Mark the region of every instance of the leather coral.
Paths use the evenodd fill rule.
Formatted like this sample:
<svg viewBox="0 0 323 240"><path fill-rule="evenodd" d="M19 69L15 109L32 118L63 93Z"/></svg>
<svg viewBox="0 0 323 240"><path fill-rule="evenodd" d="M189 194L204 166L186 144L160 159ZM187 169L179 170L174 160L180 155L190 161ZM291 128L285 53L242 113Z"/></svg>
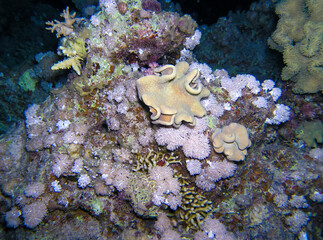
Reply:
<svg viewBox="0 0 323 240"><path fill-rule="evenodd" d="M206 111L200 102L201 99L208 97L210 93L198 80L199 76L199 71L194 69L188 73L189 65L187 62L180 62L175 65L165 65L154 70L154 75L145 76L137 80L137 88L140 99L149 107L152 114L151 117L153 124L160 124L170 126L179 127L183 121L189 123L194 126L196 121L194 117L203 117L206 113Z"/></svg>
<svg viewBox="0 0 323 240"><path fill-rule="evenodd" d="M247 153L247 148L251 146L251 142L246 128L242 125L237 123L231 123L231 124L222 128L223 129L217 128L212 137L213 145L214 149L218 154L223 152L226 156L228 160L235 161L239 161L244 160Z"/></svg>

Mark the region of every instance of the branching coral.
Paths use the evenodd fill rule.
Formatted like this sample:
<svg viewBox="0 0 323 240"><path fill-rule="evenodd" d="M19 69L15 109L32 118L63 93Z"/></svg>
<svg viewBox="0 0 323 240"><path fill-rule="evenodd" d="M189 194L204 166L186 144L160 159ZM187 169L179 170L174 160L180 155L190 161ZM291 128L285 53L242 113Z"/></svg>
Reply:
<svg viewBox="0 0 323 240"><path fill-rule="evenodd" d="M63 55L69 57L55 64L51 67L52 70L67 69L71 68L72 67L79 76L81 73L81 61L84 57L86 53L84 40L82 38L68 39L64 38L63 44L58 48L58 51L59 55Z"/></svg>
<svg viewBox="0 0 323 240"><path fill-rule="evenodd" d="M221 129L216 129L212 137L214 150L219 153L224 152L228 160L235 161L239 161L244 160L247 153L247 148L251 146L251 142L248 135L247 129L243 126L239 124L235 123L231 123L230 125L226 126Z"/></svg>
<svg viewBox="0 0 323 240"><path fill-rule="evenodd" d="M209 96L210 92L198 82L199 72L196 68L187 74L189 66L187 62L180 62L174 66L172 65L166 65L154 70L155 75L148 75L137 80L137 88L140 99L147 105L148 105L152 114L151 118L154 124L160 124L169 126L172 125L176 127L179 127L183 121L190 123L191 125L195 125L195 120L194 116L201 117L206 114L205 108L201 105L200 100Z"/></svg>
<svg viewBox="0 0 323 240"><path fill-rule="evenodd" d="M83 37L72 36L73 29L73 25L78 18L75 18L76 12L70 15L69 11L69 7L67 7L60 16L64 18L66 22L60 22L56 20L46 22L47 25L52 26L45 29L52 31L53 32L56 31L57 38L61 37L62 35L66 37L62 39L62 43L58 50L58 54L69 57L62 61L55 64L50 68L53 70L66 69L73 68L79 76L81 73L80 69L81 65L80 61L85 57L86 50L85 52L85 45Z"/></svg>
<svg viewBox="0 0 323 240"><path fill-rule="evenodd" d="M51 31L53 33L54 31L58 32L56 34L57 38L61 37L63 34L63 36L67 36L71 34L73 31L73 25L77 18L75 18L76 12L74 12L71 16L69 12L69 7L67 7L60 16L64 18L66 20L63 22L61 22L57 20L52 21L48 21L45 23L51 27L47 27L46 29Z"/></svg>
<svg viewBox="0 0 323 240"><path fill-rule="evenodd" d="M283 53L284 62L287 65L283 68L281 76L283 80L291 80L296 83L294 86L293 91L300 94L307 93L314 93L323 90L323 69L322 71L323 61L322 41L323 33L323 0L318 0L314 1L308 0L286 0L277 5L276 12L280 17L277 28L269 41L269 46Z"/></svg>

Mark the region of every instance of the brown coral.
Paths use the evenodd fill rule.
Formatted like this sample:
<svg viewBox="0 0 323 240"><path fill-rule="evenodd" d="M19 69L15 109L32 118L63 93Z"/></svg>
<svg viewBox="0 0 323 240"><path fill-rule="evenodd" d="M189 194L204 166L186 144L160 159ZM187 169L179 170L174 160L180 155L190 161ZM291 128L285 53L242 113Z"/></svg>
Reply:
<svg viewBox="0 0 323 240"><path fill-rule="evenodd" d="M47 21L46 24L52 27L45 28L50 31L53 32L56 30L57 34L56 35L58 39L61 35L67 36L73 32L73 25L77 18L74 18L76 14L76 12L74 12L71 16L69 12L69 7L67 7L60 16L64 18L66 20L63 22L61 22L57 20L51 21Z"/></svg>
<svg viewBox="0 0 323 240"><path fill-rule="evenodd" d="M313 1L309 0L286 0L277 5L276 12L280 17L277 28L268 41L270 47L283 53L284 62L287 65L283 68L281 76L284 81L290 80L294 82L293 91L298 94L313 93L323 90L323 70L322 72L323 58L322 42L323 32L323 0L317 0Z"/></svg>
<svg viewBox="0 0 323 240"><path fill-rule="evenodd" d="M224 152L228 160L235 161L239 161L244 160L247 153L247 148L251 146L251 142L248 135L247 129L243 125L236 123L231 123L230 125L226 126L221 129L216 129L212 137L214 150L218 153Z"/></svg>
<svg viewBox="0 0 323 240"><path fill-rule="evenodd" d="M196 68L189 72L188 73L189 66L187 62L180 62L175 65L166 65L154 70L155 74L143 77L137 80L137 88L140 99L149 107L152 114L151 118L154 124L172 125L178 128L183 121L190 123L191 125L195 125L195 120L194 116L201 117L205 115L206 111L200 102L201 99L209 96L210 92L198 82L199 72Z"/></svg>

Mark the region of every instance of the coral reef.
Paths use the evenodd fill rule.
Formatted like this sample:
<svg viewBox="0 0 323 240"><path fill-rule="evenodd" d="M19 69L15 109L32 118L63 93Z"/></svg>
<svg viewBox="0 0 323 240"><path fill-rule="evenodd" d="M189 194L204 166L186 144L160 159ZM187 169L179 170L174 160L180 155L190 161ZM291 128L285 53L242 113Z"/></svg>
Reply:
<svg viewBox="0 0 323 240"><path fill-rule="evenodd" d="M195 116L202 117L207 113L201 104L200 100L209 96L209 91L200 84L202 83L198 83L199 73L197 69L195 69L188 73L189 65L185 62L180 62L175 65L177 66L167 65L154 69L155 75L148 75L137 80L137 88L140 99L147 105L148 105L152 114L151 118L154 124L160 124L170 126L179 127L183 121L189 123L193 126L195 125Z"/></svg>
<svg viewBox="0 0 323 240"><path fill-rule="evenodd" d="M294 82L293 91L298 94L315 93L323 90L323 74L322 70L323 58L322 46L323 28L323 16L322 11L323 5L323 1L319 0L315 1L307 0L287 0L277 4L276 11L280 18L276 29L269 40L269 46L283 53L284 61L286 65L282 71L281 76L284 81L290 80Z"/></svg>
<svg viewBox="0 0 323 240"><path fill-rule="evenodd" d="M24 112L24 119L0 138L0 198L1 204L0 239L188 239L314 239L319 237L320 210L323 197L321 185L322 151L320 142L313 151L297 139L295 130L303 120L314 121L323 116L317 95L303 100L269 78L262 82L251 74L239 74L231 77L225 69L212 70L207 64L197 62L192 50L200 41L200 33L191 17L163 11L158 1L100 0L98 8L86 8L88 18L76 18L66 10L63 14L65 22L53 22L51 30L61 30L59 51L65 56L83 56L73 70L53 89L45 101L31 104ZM37 55L36 66L26 68L35 71L39 84L52 87L58 73L67 74L64 70L50 72L45 67L57 61L51 52Z"/></svg>
<svg viewBox="0 0 323 240"><path fill-rule="evenodd" d="M186 37L193 35L196 27L196 23L188 14L181 17L176 13L170 13L162 11L150 10L148 6L146 11L141 5L154 6L154 4L142 3L138 0L137 1L121 2L117 4L115 1L101 1L100 4L102 10L91 16L90 21L84 19L70 20L75 16L69 16L68 27L69 31L64 35L60 27L68 24L56 21L56 23L49 22L53 27L49 29L65 36L62 40L58 52L59 55L67 56L68 58L52 66L52 69L64 69L72 67L79 76L74 76L74 86L81 94L85 95L90 93L96 88L100 89L107 85L110 80L121 75L122 63L130 63L142 66L156 61L165 54L170 55L179 50L177 48L185 41ZM85 60L86 64L83 68L80 60ZM66 10L62 15L64 18L68 11ZM88 25L88 27L82 27L82 25Z"/></svg>

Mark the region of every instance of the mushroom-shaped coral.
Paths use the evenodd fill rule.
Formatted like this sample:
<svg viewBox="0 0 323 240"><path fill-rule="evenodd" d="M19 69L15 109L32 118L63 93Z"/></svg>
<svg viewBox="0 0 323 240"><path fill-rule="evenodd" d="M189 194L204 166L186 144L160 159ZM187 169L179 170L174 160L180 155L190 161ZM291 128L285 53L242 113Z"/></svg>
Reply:
<svg viewBox="0 0 323 240"><path fill-rule="evenodd" d="M228 160L235 161L239 161L244 160L247 153L247 148L251 146L251 142L248 135L247 129L243 125L236 123L231 123L231 124L222 128L223 129L217 128L212 137L214 150L218 153L224 152Z"/></svg>
<svg viewBox="0 0 323 240"><path fill-rule="evenodd" d="M189 66L187 62L180 62L175 65L165 65L154 70L155 75L151 75L145 76L137 80L137 88L140 99L149 107L152 114L151 117L153 124L160 124L170 126L179 127L183 121L187 122L194 126L195 124L195 120L194 116L203 117L206 113L206 111L200 102L201 99L209 96L210 92L198 82L199 72L196 68L189 72L188 73Z"/></svg>

